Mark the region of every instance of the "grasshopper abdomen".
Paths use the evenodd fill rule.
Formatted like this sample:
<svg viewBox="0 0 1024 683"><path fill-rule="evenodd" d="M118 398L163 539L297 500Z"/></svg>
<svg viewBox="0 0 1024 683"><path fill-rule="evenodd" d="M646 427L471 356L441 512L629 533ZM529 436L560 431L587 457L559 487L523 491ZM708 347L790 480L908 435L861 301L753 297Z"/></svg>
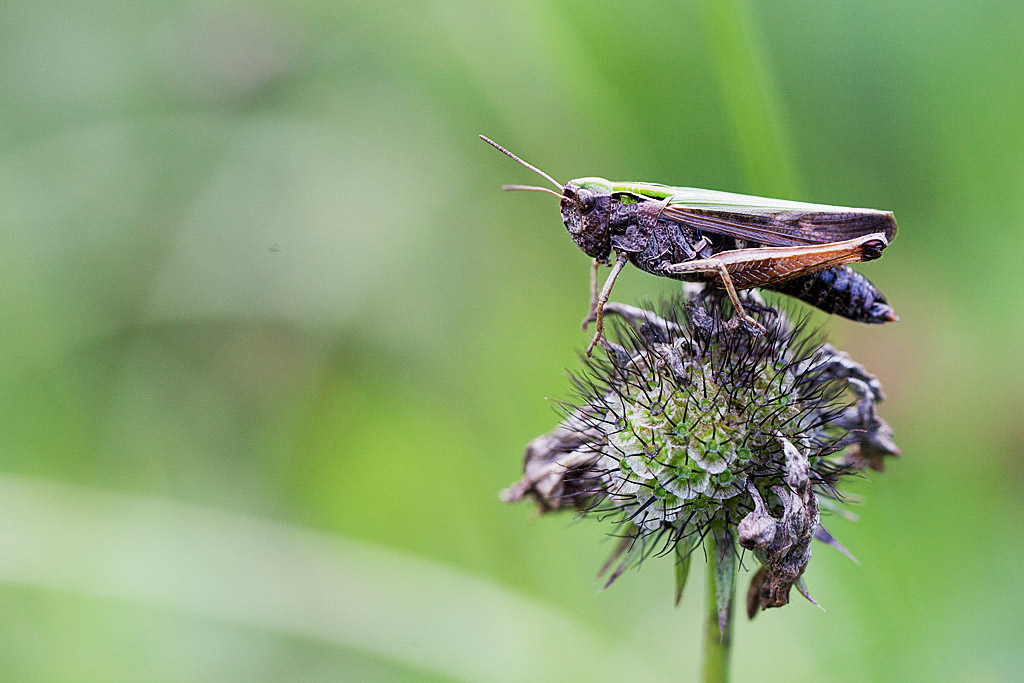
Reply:
<svg viewBox="0 0 1024 683"><path fill-rule="evenodd" d="M865 277L848 266L841 266L770 285L768 289L789 295L799 299L828 313L838 315L854 321L866 323L884 323L898 320L895 312L878 289Z"/></svg>

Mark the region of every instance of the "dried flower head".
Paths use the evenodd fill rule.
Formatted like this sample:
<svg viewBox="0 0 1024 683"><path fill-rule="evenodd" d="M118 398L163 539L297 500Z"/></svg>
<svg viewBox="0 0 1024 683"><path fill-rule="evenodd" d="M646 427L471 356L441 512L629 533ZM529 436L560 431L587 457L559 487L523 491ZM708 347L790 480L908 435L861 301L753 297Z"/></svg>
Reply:
<svg viewBox="0 0 1024 683"><path fill-rule="evenodd" d="M884 457L898 455L890 427L875 413L875 404L884 398L878 381L861 366L782 314L764 308L760 316L768 331L758 336L723 321L723 298L709 289L661 303L656 312L612 303L604 310L618 316L602 359L584 359L584 371L572 378L581 402L566 407L567 417L552 431L533 440L526 449L523 479L502 493L507 502L533 497L542 513L566 508L616 521L620 540L601 573L610 571L607 586L632 565L652 553L674 555L677 565L676 600L681 596L692 552L707 538L713 539L716 561L719 620L724 629L738 554L735 543L752 552L761 564L748 592L748 614L787 604L793 585L806 595L801 578L810 558L810 543L815 537L846 552L820 524L820 507L840 500L837 485L842 476L870 467L880 471Z"/></svg>

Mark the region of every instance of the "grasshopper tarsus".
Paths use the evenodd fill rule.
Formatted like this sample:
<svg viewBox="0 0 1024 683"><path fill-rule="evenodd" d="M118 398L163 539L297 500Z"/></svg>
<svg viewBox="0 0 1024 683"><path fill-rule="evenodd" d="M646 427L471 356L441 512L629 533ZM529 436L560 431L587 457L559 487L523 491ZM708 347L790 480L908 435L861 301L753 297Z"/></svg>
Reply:
<svg viewBox="0 0 1024 683"><path fill-rule="evenodd" d="M598 324L597 329L594 333L594 337L587 346L587 357L589 358L593 356L594 352L594 347L600 344L603 349L607 350L606 346L608 342L604 337L604 333L603 326L599 325Z"/></svg>
<svg viewBox="0 0 1024 683"><path fill-rule="evenodd" d="M602 305L591 311L591 313L583 322L583 329L586 330L589 322L595 322L595 332L593 337L586 350L586 355L589 359L592 355L592 351L597 344L604 341L603 334L603 302Z"/></svg>

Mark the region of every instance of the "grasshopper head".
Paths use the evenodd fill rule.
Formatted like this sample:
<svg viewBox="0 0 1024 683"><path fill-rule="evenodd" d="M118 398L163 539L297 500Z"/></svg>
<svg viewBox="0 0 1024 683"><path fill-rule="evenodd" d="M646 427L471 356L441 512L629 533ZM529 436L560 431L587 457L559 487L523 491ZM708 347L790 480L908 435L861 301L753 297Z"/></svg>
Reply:
<svg viewBox="0 0 1024 683"><path fill-rule="evenodd" d="M598 178L585 178L568 182L563 189L561 204L561 213L563 221L574 241L585 254L600 260L606 260L611 250L609 227L609 221L611 210L611 184L606 180Z"/></svg>
<svg viewBox="0 0 1024 683"><path fill-rule="evenodd" d="M520 185L503 185L504 190L522 190L546 192L560 198L563 221L577 245L588 255L599 260L606 260L611 250L609 227L609 219L611 212L611 182L600 178L584 178L571 181L562 188L551 176L525 161L488 138L482 135L481 139L522 165L532 170L562 190L561 194L546 188Z"/></svg>

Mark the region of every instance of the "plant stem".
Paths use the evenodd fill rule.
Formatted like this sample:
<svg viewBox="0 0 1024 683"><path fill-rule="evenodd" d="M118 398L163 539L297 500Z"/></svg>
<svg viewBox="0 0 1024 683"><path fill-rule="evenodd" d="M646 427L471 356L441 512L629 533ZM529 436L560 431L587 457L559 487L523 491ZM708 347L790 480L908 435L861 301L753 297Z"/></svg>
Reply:
<svg viewBox="0 0 1024 683"><path fill-rule="evenodd" d="M720 630L720 625L716 597L716 564L718 557L716 552L714 539L709 534L709 541L706 546L708 559L707 564L706 596L703 645L704 657L701 682L706 683L727 683L729 679L729 662L732 640L732 630L734 618L734 588L730 593L728 615L724 632Z"/></svg>

